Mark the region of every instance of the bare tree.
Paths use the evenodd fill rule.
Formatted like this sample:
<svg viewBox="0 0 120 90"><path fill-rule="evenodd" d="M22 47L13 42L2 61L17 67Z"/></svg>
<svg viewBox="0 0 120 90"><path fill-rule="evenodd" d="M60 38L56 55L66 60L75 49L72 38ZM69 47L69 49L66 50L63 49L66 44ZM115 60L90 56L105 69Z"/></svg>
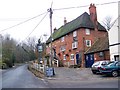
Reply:
<svg viewBox="0 0 120 90"><path fill-rule="evenodd" d="M109 31L111 29L112 23L112 17L110 16L106 16L102 23L103 23L104 27Z"/></svg>

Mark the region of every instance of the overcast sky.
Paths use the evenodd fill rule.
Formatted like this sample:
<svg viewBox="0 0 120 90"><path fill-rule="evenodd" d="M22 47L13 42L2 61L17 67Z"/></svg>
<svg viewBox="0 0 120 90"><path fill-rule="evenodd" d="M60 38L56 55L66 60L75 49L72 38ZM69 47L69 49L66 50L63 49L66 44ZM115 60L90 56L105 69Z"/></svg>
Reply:
<svg viewBox="0 0 120 90"><path fill-rule="evenodd" d="M0 0L0 31L10 27L18 24L31 18L41 14L44 13L46 13L44 14L38 17L27 22L17 26L13 28L7 29L6 31L2 32L0 32L0 34L9 34L14 38L21 41L26 39L29 34L31 35L28 37L34 37L39 38L41 35L46 34L49 36L50 34L49 14L49 13L46 15L46 14L47 10L48 9L51 7L51 3L53 2L52 7L54 9L66 8L73 7L89 5L91 4L89 3L100 4L112 2L116 2L120 0ZM74 19L81 15L82 13L87 12L89 13L89 6L86 7L76 8L67 9L57 10L56 9L53 13L53 28L57 28L61 27L64 23L63 22L65 16L67 20L67 22L69 22ZM118 3L112 3L110 4L100 5L96 5L98 20L101 23L104 19L107 16L111 16L114 21L118 16ZM34 31L33 30L39 22L41 22L37 28ZM43 18L45 15L47 16L44 19ZM31 33L32 30L33 32Z"/></svg>

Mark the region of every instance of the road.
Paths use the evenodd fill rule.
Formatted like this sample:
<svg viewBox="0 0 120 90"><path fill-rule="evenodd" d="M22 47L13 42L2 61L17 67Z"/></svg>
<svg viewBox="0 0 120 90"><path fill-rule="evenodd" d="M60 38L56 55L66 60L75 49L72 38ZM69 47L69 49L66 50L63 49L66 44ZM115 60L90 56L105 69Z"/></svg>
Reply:
<svg viewBox="0 0 120 90"><path fill-rule="evenodd" d="M0 79L2 78L2 88L118 88L119 84L118 82L118 78L110 77L106 77L99 75L93 75L90 71L90 69L79 69L63 68L57 68L55 69L56 75L55 77L47 77L44 79L42 79L38 78L27 69L27 64L25 65L23 65L16 68L11 69L6 71L2 71L2 77Z"/></svg>
<svg viewBox="0 0 120 90"><path fill-rule="evenodd" d="M43 80L36 77L27 69L27 65L23 65L23 66L18 67L14 69L6 70L8 71L3 71L2 76L2 88L44 88L48 87L47 84L45 84Z"/></svg>

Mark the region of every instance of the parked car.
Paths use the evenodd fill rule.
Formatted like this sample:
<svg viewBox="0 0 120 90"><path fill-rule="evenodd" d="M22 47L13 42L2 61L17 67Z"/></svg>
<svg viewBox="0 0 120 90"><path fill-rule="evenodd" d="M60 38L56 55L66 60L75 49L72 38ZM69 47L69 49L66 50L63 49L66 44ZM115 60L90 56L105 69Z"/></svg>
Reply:
<svg viewBox="0 0 120 90"><path fill-rule="evenodd" d="M116 76L120 75L120 61L114 61L114 62L100 68L100 72L103 74L108 75L112 75L114 77L118 77Z"/></svg>
<svg viewBox="0 0 120 90"><path fill-rule="evenodd" d="M100 72L100 68L105 65L106 65L111 61L109 60L104 60L100 61L97 61L92 65L91 70L93 74L101 73Z"/></svg>

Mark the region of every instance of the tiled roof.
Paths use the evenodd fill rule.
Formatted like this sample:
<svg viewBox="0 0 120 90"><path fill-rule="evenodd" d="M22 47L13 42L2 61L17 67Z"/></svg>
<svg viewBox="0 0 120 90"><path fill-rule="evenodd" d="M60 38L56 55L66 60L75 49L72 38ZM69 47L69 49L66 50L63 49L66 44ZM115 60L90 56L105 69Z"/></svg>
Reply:
<svg viewBox="0 0 120 90"><path fill-rule="evenodd" d="M85 28L94 29L94 26L90 18L90 15L86 12L84 12L84 13L75 19L70 22L69 22L62 26L56 31L52 34L53 36L52 35L53 39L54 40L55 40L71 32L80 28ZM106 30L98 21L98 30L101 31L106 31ZM47 41L48 44L50 41L50 37Z"/></svg>
<svg viewBox="0 0 120 90"><path fill-rule="evenodd" d="M102 38L98 38L95 42L85 53L86 54L98 52L106 50L109 50L109 42L108 37L100 37Z"/></svg>

